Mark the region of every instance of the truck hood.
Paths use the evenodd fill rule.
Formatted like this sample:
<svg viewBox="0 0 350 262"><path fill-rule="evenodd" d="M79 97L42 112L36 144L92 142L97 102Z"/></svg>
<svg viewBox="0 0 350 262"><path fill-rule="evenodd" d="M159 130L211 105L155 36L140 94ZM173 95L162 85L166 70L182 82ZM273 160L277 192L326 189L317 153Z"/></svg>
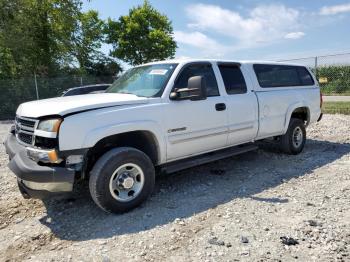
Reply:
<svg viewBox="0 0 350 262"><path fill-rule="evenodd" d="M95 109L112 106L117 106L139 104L143 104L148 103L148 98L135 96L136 95L128 94L102 93L100 94L92 94L72 96L53 98L34 101L24 103L19 106L16 113L19 116L35 118L51 115L59 115L63 116L72 113L87 110Z"/></svg>

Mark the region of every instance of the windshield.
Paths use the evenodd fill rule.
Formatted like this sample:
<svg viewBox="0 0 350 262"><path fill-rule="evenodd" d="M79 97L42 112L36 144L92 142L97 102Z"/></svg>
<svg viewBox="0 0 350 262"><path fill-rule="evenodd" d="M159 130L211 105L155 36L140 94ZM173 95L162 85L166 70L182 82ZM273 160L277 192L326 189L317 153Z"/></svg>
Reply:
<svg viewBox="0 0 350 262"><path fill-rule="evenodd" d="M147 97L159 97L162 95L163 91L177 64L155 64L153 65L149 65L132 68L127 71L119 78L107 89L106 93L122 93L133 94L138 96Z"/></svg>

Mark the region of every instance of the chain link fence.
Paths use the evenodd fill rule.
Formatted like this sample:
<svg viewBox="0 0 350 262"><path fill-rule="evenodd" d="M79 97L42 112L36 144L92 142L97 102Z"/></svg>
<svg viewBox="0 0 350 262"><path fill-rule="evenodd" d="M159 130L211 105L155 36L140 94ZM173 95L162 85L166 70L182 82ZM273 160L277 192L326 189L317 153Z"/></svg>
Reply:
<svg viewBox="0 0 350 262"><path fill-rule="evenodd" d="M72 76L49 78L39 77L34 75L30 77L15 79L0 79L0 120L9 119L13 119L18 105L24 102L35 100L60 96L62 92L70 88L86 85L104 83L112 83L114 79L113 76ZM333 94L350 95L350 53L344 53L331 55L283 60L278 61L300 64L307 66L313 70L317 77L323 94Z"/></svg>
<svg viewBox="0 0 350 262"><path fill-rule="evenodd" d="M350 53L345 53L341 54L337 54L321 56L294 59L284 60L278 60L284 62L288 62L305 65L312 69L316 76L318 80L323 94L329 94L350 95Z"/></svg>
<svg viewBox="0 0 350 262"><path fill-rule="evenodd" d="M64 91L70 88L86 85L106 83L112 83L115 77L111 76L72 76L49 78L32 75L34 76L15 79L0 79L0 120L13 119L18 105L24 102L40 99L50 98L54 97L61 96Z"/></svg>

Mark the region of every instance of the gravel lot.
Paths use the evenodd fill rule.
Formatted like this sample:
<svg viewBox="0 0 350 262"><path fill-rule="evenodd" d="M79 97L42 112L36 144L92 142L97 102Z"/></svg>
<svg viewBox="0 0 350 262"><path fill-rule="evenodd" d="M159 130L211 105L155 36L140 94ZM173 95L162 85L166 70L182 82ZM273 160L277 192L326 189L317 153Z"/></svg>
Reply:
<svg viewBox="0 0 350 262"><path fill-rule="evenodd" d="M334 102L338 102L342 101L346 102L346 101L350 102L350 96L323 96L324 101Z"/></svg>
<svg viewBox="0 0 350 262"><path fill-rule="evenodd" d="M23 199L18 191L14 175L9 171L3 145L0 146L0 261L114 261L118 260L153 261L335 261L350 261L350 116L338 115L325 115L322 121L308 128L308 140L303 153L297 156L282 155L269 147L181 172L158 179L155 193L142 207L123 215L113 215L104 213L93 204L85 185L81 185L69 199L45 201ZM0 143L4 140L10 123L1 123L0 128Z"/></svg>

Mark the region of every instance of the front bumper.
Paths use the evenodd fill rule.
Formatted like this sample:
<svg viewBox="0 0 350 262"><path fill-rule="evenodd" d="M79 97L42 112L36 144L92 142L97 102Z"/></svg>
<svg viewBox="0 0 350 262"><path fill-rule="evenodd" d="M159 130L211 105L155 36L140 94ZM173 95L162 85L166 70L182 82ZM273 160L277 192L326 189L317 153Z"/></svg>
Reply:
<svg viewBox="0 0 350 262"><path fill-rule="evenodd" d="M27 155L26 148L18 143L14 135L11 133L7 138L4 144L6 149L6 153L9 155L10 161L8 165L10 169L17 177L20 190L23 196L27 198L46 198L55 194L70 192L73 190L73 187L75 175L75 170L63 167L49 166L42 166L30 159Z"/></svg>

